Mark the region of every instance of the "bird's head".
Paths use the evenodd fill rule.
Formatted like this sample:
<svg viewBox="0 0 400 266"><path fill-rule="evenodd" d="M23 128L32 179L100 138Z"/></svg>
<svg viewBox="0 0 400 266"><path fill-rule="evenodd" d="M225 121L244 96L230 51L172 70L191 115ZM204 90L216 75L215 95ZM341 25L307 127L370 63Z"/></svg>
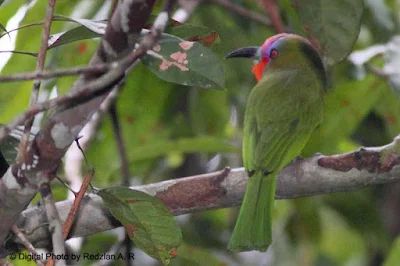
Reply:
<svg viewBox="0 0 400 266"><path fill-rule="evenodd" d="M253 73L258 81L261 80L263 74L266 68L277 68L281 67L286 68L294 66L299 68L306 67L306 63L309 62L311 67L316 68L325 75L322 62L318 52L311 44L308 40L300 36L293 34L282 33L271 37L266 40L261 47L248 47L240 48L228 54L225 58L233 58L240 57L251 58L257 61L253 68Z"/></svg>

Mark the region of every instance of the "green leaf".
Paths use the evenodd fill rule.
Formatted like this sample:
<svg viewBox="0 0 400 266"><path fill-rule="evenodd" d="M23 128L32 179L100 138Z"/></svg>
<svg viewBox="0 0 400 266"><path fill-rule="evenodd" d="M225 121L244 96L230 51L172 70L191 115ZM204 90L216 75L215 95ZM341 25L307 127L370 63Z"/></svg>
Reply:
<svg viewBox="0 0 400 266"><path fill-rule="evenodd" d="M189 86L193 86L205 88L223 88L225 81L222 66L216 56L208 49L196 42L189 42L168 34L163 34L157 45L153 48L152 55L146 55L141 60L150 70L160 78L167 81Z"/></svg>
<svg viewBox="0 0 400 266"><path fill-rule="evenodd" d="M98 193L102 198L104 203L116 219L120 221L126 229L127 233L136 246L144 251L149 255L161 261L164 265L168 265L171 259L177 255L177 247L181 244L182 238L181 231L174 218L169 212L163 203L159 200L143 192L134 190L124 187L117 187L100 190Z"/></svg>
<svg viewBox="0 0 400 266"><path fill-rule="evenodd" d="M72 29L65 32L58 33L53 35L52 36L49 42L50 44L48 48L49 49L68 43L86 39L90 39L94 38L99 37L104 34L108 22L104 21L96 21L85 19L76 19L67 17L60 15L55 15L53 21L65 21L74 22L80 24L81 26Z"/></svg>
<svg viewBox="0 0 400 266"><path fill-rule="evenodd" d="M351 52L352 48L356 41L359 34L363 9L363 0L292 0L292 3L297 12L301 23L310 40L315 44L319 46L321 53L324 57L324 61L327 66L331 66L343 60Z"/></svg>
<svg viewBox="0 0 400 266"><path fill-rule="evenodd" d="M7 163L10 165L14 163L18 153L17 151L20 141L12 137L8 136L1 142L0 147L0 151L2 154Z"/></svg>
<svg viewBox="0 0 400 266"><path fill-rule="evenodd" d="M84 19L72 18L60 15L55 15L53 18L54 21L65 21L74 22L79 24L85 27L90 30L99 34L104 34L107 24L106 20L98 21L90 20L88 19Z"/></svg>
<svg viewBox="0 0 400 266"><path fill-rule="evenodd" d="M397 237L397 238L394 242L393 246L386 260L383 265L384 266L396 266L399 264L400 258L400 237Z"/></svg>
<svg viewBox="0 0 400 266"><path fill-rule="evenodd" d="M91 30L84 26L79 26L68 31L52 35L50 40L50 44L47 49L51 49L61 45L65 44L82 40L95 38L97 37L101 37L101 35Z"/></svg>

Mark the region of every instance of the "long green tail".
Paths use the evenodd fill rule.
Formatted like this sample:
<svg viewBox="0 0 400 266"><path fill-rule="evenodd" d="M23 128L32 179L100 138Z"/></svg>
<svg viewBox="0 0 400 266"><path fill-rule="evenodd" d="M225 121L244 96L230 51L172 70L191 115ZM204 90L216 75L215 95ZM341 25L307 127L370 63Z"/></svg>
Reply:
<svg viewBox="0 0 400 266"><path fill-rule="evenodd" d="M235 251L246 251L253 250L266 251L272 240L272 216L276 185L276 174L272 173L267 176L263 176L262 171L257 171L254 175L249 178L244 198L236 224L228 246L229 249Z"/></svg>

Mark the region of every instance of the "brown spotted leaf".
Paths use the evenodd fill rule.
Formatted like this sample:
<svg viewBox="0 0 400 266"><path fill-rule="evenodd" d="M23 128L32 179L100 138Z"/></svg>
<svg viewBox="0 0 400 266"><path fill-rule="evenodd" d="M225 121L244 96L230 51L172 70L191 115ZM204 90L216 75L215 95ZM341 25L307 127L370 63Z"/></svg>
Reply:
<svg viewBox="0 0 400 266"><path fill-rule="evenodd" d="M168 265L171 258L176 257L176 251L182 240L182 236L181 231L174 218L169 212L163 203L159 200L143 192L134 190L124 187L111 188L105 189L98 192L99 196L103 199L104 203L116 219L120 221L125 228L129 236L136 246L141 249L149 255L161 261L164 265Z"/></svg>
<svg viewBox="0 0 400 266"><path fill-rule="evenodd" d="M154 46L152 53L147 55L142 58L142 62L155 74L160 78L167 81L188 86L193 86L205 88L224 88L224 75L222 67L217 57L208 49L199 43L187 41L168 34L163 34L157 45Z"/></svg>

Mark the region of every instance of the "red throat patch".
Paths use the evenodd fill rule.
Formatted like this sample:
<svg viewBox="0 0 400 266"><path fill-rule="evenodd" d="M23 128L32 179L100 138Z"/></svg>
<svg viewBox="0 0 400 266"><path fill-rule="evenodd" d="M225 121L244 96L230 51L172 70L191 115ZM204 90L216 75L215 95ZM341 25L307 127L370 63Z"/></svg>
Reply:
<svg viewBox="0 0 400 266"><path fill-rule="evenodd" d="M254 65L252 71L258 82L259 81L260 81L266 65L268 64L269 60L268 58L264 58L258 63Z"/></svg>

